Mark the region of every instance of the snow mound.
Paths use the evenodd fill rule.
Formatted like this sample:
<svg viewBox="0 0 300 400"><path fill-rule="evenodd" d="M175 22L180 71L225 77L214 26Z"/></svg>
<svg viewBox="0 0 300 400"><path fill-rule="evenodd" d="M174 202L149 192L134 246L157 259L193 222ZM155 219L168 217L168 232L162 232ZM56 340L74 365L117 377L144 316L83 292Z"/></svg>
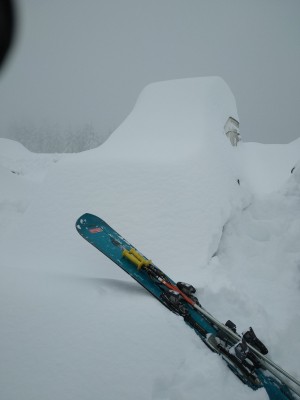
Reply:
<svg viewBox="0 0 300 400"><path fill-rule="evenodd" d="M129 155L134 155L136 159L165 162L176 161L185 157L193 156L204 147L209 147L213 153L212 146L223 146L226 138L223 134L225 124L229 116L237 117L235 100L229 88L221 78L212 77L162 82L149 85L142 92L133 111L121 126L116 130L107 143L108 147L112 145L118 157L124 153L124 146L128 147Z"/></svg>
<svg viewBox="0 0 300 400"><path fill-rule="evenodd" d="M16 159L22 158L30 155L30 151L25 148L22 144L13 140L8 139L0 138L0 156L1 160L2 160L7 157L9 158L13 155Z"/></svg>
<svg viewBox="0 0 300 400"><path fill-rule="evenodd" d="M103 146L87 154L83 159L97 170L97 187L85 187L85 176L80 183L83 192L100 190L101 194L96 194L97 204L91 198L82 211L93 211L109 221L135 241L137 246L142 246L145 253L155 254L158 262L172 268L177 264L180 271L185 270L185 274L206 263L217 249L223 226L229 217L233 209L244 206L249 200L245 191L237 183L238 173L233 150L224 133L224 125L230 115L237 118L235 101L231 92L222 79L212 77L164 82L150 85L141 94L133 111L120 127L112 135ZM174 258L174 247L181 249Z"/></svg>
<svg viewBox="0 0 300 400"><path fill-rule="evenodd" d="M292 169L299 160L300 154L300 138L288 144L267 144L269 145L258 143L240 143L237 150L236 155L240 168L242 178L254 194L258 196L263 196L279 189L286 181L289 177Z"/></svg>
<svg viewBox="0 0 300 400"><path fill-rule="evenodd" d="M44 179L46 174L53 164L57 162L62 158L68 156L60 154L39 154L33 153L28 150L21 144L13 140L0 138L0 165L15 174L40 184Z"/></svg>

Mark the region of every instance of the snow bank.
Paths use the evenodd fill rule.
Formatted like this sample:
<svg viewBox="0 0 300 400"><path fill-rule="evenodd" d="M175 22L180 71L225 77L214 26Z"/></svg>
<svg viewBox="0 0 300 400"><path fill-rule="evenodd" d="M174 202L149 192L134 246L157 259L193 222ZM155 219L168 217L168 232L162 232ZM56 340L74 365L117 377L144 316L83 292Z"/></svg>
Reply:
<svg viewBox="0 0 300 400"><path fill-rule="evenodd" d="M0 165L12 172L28 180L40 183L44 180L45 176L50 168L63 157L67 157L67 155L57 154L39 154L33 153L28 150L21 144L12 140L0 138Z"/></svg>
<svg viewBox="0 0 300 400"><path fill-rule="evenodd" d="M216 256L212 259L206 271L202 273L203 295L211 312L220 318L226 316L236 322L240 329L244 330L251 324L258 335L268 346L271 356L284 368L299 379L299 365L300 343L299 337L300 325L300 313L298 305L300 304L300 250L299 246L300 230L300 166L298 162L284 185L278 190L270 194L256 198L248 208L236 214L225 227L219 249ZM290 166L293 150L282 165L284 171ZM285 148L279 160L283 160L286 153ZM272 164L272 158L265 163ZM222 298L222 303L215 300Z"/></svg>
<svg viewBox="0 0 300 400"><path fill-rule="evenodd" d="M299 160L300 156L300 138L288 144L275 144L247 143L240 142L236 154L237 160L239 164L242 178L253 193L257 196L263 196L279 189L286 181L289 177L292 169Z"/></svg>

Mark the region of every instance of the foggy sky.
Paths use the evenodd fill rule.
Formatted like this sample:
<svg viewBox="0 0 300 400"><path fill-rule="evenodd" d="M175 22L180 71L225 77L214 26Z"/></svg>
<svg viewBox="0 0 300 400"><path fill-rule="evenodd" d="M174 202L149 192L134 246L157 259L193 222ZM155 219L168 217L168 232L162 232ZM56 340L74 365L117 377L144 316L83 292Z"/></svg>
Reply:
<svg viewBox="0 0 300 400"><path fill-rule="evenodd" d="M227 82L236 98L243 140L267 143L288 143L300 136L300 0L70 0L18 0L17 5L19 27L15 46L0 76L0 137L5 136L14 124L55 124L63 129L75 127L79 124L89 123L101 132L111 132L119 125L132 109L139 93L147 84L156 81L199 76L220 76Z"/></svg>

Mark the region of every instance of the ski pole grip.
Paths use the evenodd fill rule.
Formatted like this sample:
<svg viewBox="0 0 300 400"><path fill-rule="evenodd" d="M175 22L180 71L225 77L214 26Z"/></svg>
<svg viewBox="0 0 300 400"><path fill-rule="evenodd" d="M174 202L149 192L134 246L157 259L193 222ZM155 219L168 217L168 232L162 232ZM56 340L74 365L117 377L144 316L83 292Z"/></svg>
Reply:
<svg viewBox="0 0 300 400"><path fill-rule="evenodd" d="M133 248L131 248L129 252L132 255L138 260L140 261L139 267L138 267L139 269L144 266L147 267L151 264L152 264L152 261L150 260L148 260L141 254L136 250Z"/></svg>
<svg viewBox="0 0 300 400"><path fill-rule="evenodd" d="M148 260L135 250L136 249L131 248L128 252L128 250L124 250L122 254L122 256L126 258L130 261L135 265L136 265L139 270L144 266L148 266L153 262L150 260Z"/></svg>

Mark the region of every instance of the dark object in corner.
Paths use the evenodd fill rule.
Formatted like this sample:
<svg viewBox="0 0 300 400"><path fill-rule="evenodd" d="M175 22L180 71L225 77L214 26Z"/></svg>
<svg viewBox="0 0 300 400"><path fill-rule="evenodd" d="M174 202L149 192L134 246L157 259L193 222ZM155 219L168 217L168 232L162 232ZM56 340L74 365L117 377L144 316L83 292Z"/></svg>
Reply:
<svg viewBox="0 0 300 400"><path fill-rule="evenodd" d="M2 68L4 60L7 58L8 51L11 47L15 35L15 8L12 0L1 0L0 3L0 68Z"/></svg>

